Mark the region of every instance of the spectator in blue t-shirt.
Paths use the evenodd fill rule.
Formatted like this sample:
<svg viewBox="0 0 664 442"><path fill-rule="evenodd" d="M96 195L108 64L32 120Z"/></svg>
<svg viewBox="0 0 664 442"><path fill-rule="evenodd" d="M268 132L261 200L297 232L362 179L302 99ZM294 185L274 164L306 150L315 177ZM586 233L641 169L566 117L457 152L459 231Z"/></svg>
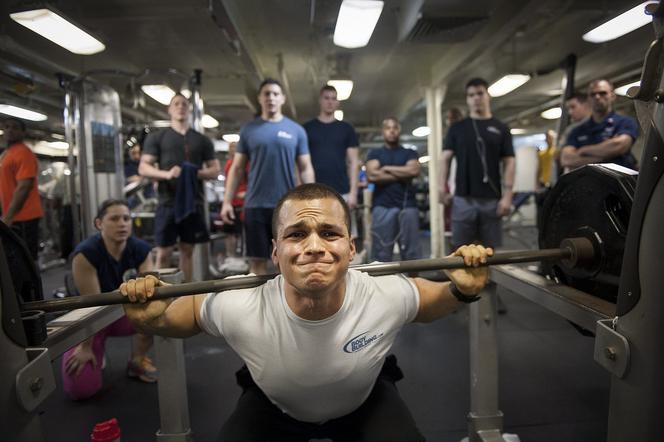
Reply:
<svg viewBox="0 0 664 442"><path fill-rule="evenodd" d="M394 243L398 241L402 260L418 259L421 255L419 240L419 216L415 198L415 189L411 181L420 175L420 165L416 151L405 148L399 144L401 126L395 117L387 117L382 124L382 130L385 143L384 147L370 151L366 163L366 170L369 181L375 184L373 199L371 232L372 236L372 259L385 262L392 261Z"/></svg>
<svg viewBox="0 0 664 442"><path fill-rule="evenodd" d="M334 113L339 107L336 88L326 84L320 91L319 99L320 111L318 117L311 120L304 124L304 128L307 134L312 163L315 171L316 182L326 184L334 189L343 196L352 210L357 206L359 169L358 152L358 137L352 125L346 122L335 119Z"/></svg>
<svg viewBox="0 0 664 442"><path fill-rule="evenodd" d="M590 82L588 94L592 110L592 117L571 131L561 152L561 165L567 169L574 169L587 164L612 162L630 168L636 169L636 160L630 151L638 135L638 125L634 119L616 114L613 110L613 104L616 98L612 83L605 79L600 79Z"/></svg>
<svg viewBox="0 0 664 442"><path fill-rule="evenodd" d="M226 180L226 189L221 214L224 223L233 224L235 217L232 202L239 184L242 180L247 163L251 162L244 207L245 219L246 253L250 260L250 271L256 274L266 274L268 261L272 250L272 234L271 225L273 210L280 198L290 189L296 186L296 164L299 172L299 178L302 183L313 183L315 178L305 131L300 125L282 114L282 107L285 102L285 97L280 83L273 79L265 79L259 87L258 101L261 107L261 115L242 127L236 152Z"/></svg>

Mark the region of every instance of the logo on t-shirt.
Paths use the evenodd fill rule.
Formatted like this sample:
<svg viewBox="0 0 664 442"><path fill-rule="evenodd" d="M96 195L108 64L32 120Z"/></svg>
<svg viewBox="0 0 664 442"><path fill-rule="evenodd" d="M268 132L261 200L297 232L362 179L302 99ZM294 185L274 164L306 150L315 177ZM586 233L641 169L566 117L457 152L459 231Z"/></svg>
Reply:
<svg viewBox="0 0 664 442"><path fill-rule="evenodd" d="M293 136L287 132L280 130L279 132L278 130L277 136L282 138L291 139L293 138Z"/></svg>
<svg viewBox="0 0 664 442"><path fill-rule="evenodd" d="M347 353L351 353L359 351L363 349L376 342L383 337L383 333L381 333L370 335L370 332L365 332L351 339L344 345L343 350Z"/></svg>
<svg viewBox="0 0 664 442"><path fill-rule="evenodd" d="M499 129L493 126L488 126L487 129L488 132L490 132L494 133L498 135L502 134L501 133Z"/></svg>

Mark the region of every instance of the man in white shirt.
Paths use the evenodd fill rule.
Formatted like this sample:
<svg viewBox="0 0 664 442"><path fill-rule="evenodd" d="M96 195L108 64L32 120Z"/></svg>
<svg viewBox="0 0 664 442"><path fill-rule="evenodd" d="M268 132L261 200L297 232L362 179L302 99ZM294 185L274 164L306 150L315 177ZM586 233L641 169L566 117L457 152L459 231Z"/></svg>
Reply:
<svg viewBox="0 0 664 442"><path fill-rule="evenodd" d="M305 441L311 438L331 438L336 441L420 441L424 440L394 384L396 379L388 373L385 357L401 327L410 322L429 322L447 315L464 303L475 301L488 279L487 267L479 267L494 251L476 245L460 247L454 254L463 257L468 268L447 272L452 282L442 283L396 275L374 277L348 268L356 250L350 236L350 218L348 206L340 195L324 184L306 184L290 190L275 207L272 226L274 233L272 260L282 273L260 287L148 302L156 286L162 283L153 277L129 281L121 286L120 291L136 303L125 305L127 315L139 329L152 333L175 337L187 337L202 331L215 336L223 336L246 363L250 375L240 384L245 388L235 411L223 426L220 441Z"/></svg>

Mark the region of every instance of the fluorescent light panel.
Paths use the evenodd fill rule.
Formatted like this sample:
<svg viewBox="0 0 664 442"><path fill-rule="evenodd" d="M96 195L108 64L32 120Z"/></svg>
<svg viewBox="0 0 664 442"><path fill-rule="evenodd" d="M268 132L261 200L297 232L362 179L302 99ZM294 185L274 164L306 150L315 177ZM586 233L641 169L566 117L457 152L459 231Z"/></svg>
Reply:
<svg viewBox="0 0 664 442"><path fill-rule="evenodd" d="M16 106L5 104L0 104L0 113L27 120L34 121L43 121L47 120L47 116L44 114Z"/></svg>
<svg viewBox="0 0 664 442"><path fill-rule="evenodd" d="M423 164L429 162L430 160L430 156L426 155L418 158L419 163Z"/></svg>
<svg viewBox="0 0 664 442"><path fill-rule="evenodd" d="M343 110L336 110L334 113L334 118L340 121L343 121L344 115L344 114Z"/></svg>
<svg viewBox="0 0 664 442"><path fill-rule="evenodd" d="M229 143L234 142L238 142L240 138L239 134L224 134L222 137L223 140Z"/></svg>
<svg viewBox="0 0 664 442"><path fill-rule="evenodd" d="M333 40L335 45L346 48L357 48L366 46L370 39L382 11L384 3L383 1L361 0L344 0L341 5L336 24Z"/></svg>
<svg viewBox="0 0 664 442"><path fill-rule="evenodd" d="M562 109L559 107L555 107L546 110L541 113L541 117L545 119L551 119L551 120L560 118L562 114Z"/></svg>
<svg viewBox="0 0 664 442"><path fill-rule="evenodd" d="M510 132L512 135L521 135L527 133L527 130L522 128L512 128L511 127Z"/></svg>
<svg viewBox="0 0 664 442"><path fill-rule="evenodd" d="M601 43L615 39L633 31L647 24L652 22L652 17L645 14L645 7L649 2L643 2L637 6L614 18L593 29L582 36L583 40L593 43Z"/></svg>
<svg viewBox="0 0 664 442"><path fill-rule="evenodd" d="M215 128L219 126L219 121L214 118L208 114L204 114L201 122L204 128L211 129Z"/></svg>
<svg viewBox="0 0 664 442"><path fill-rule="evenodd" d="M618 95L625 96L627 95L627 92L631 87L640 86L640 81L636 81L616 88L614 92Z"/></svg>
<svg viewBox="0 0 664 442"><path fill-rule="evenodd" d="M144 85L140 87L143 91L143 92L155 100L162 104L167 106L175 95L175 91L169 87L165 85Z"/></svg>
<svg viewBox="0 0 664 442"><path fill-rule="evenodd" d="M98 53L105 49L105 45L101 42L86 32L53 11L44 8L21 12L11 13L10 16L13 20L33 31L45 38L75 54L84 55L90 55Z"/></svg>
<svg viewBox="0 0 664 442"><path fill-rule="evenodd" d="M526 74L509 74L504 76L489 86L488 91L491 97L499 97L507 94L511 92L524 84L530 80L531 76Z"/></svg>
<svg viewBox="0 0 664 442"><path fill-rule="evenodd" d="M190 90L186 88L180 91L180 93L188 99L190 98L192 94Z"/></svg>
<svg viewBox="0 0 664 442"><path fill-rule="evenodd" d="M416 137L424 137L429 135L431 131L429 127L427 126L420 126L412 131L412 135Z"/></svg>
<svg viewBox="0 0 664 442"><path fill-rule="evenodd" d="M353 87L353 80L328 80L327 85L333 86L337 91L337 99L340 101L346 100L350 97Z"/></svg>

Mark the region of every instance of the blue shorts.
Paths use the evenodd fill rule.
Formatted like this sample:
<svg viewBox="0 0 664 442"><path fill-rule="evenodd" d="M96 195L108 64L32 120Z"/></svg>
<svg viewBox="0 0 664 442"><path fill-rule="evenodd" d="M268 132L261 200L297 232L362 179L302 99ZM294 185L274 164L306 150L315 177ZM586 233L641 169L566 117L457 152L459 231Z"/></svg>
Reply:
<svg viewBox="0 0 664 442"><path fill-rule="evenodd" d="M272 239L273 239L271 226L274 209L270 208L245 208L245 213L244 224L245 230L246 252L247 257L254 258L270 259L272 250Z"/></svg>
<svg viewBox="0 0 664 442"><path fill-rule="evenodd" d="M203 207L197 204L196 207L196 212L190 215L179 223L175 223L175 218L174 207L169 205L159 205L156 211L154 225L155 242L158 247L169 247L175 245L177 241L192 244L205 242L209 241L209 235L205 221Z"/></svg>

